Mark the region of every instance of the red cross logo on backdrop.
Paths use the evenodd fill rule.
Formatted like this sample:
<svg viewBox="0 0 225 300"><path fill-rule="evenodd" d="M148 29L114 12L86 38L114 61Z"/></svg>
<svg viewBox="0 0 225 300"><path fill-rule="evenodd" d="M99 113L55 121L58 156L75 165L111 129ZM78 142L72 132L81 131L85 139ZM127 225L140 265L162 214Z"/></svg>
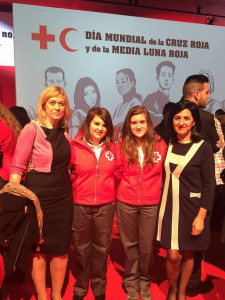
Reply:
<svg viewBox="0 0 225 300"><path fill-rule="evenodd" d="M161 154L158 152L154 152L154 162L156 162L156 163L161 160Z"/></svg>
<svg viewBox="0 0 225 300"><path fill-rule="evenodd" d="M49 49L48 48L48 42L55 42L55 34L51 34L47 33L47 26L43 25L40 25L39 28L39 32L37 33L32 33L32 40L41 42L40 43L40 49L45 50ZM77 29L69 27L64 29L63 29L60 34L59 39L61 45L66 51L71 52L75 52L79 49L74 49L69 46L66 41L67 35L68 34L71 32L77 32Z"/></svg>
<svg viewBox="0 0 225 300"><path fill-rule="evenodd" d="M111 151L107 151L105 155L106 157L109 161L113 161L114 160L114 156L112 152Z"/></svg>
<svg viewBox="0 0 225 300"><path fill-rule="evenodd" d="M47 49L48 42L55 42L55 35L53 34L48 34L47 31L47 26L41 25L39 27L39 33L32 33L32 40L35 40L40 42L40 49Z"/></svg>

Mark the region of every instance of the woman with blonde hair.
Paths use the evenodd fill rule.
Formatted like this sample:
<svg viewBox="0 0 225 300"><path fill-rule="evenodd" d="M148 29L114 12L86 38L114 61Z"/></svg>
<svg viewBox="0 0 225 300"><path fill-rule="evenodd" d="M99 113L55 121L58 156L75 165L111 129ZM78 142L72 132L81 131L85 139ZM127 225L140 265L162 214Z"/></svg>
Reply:
<svg viewBox="0 0 225 300"><path fill-rule="evenodd" d="M151 294L149 290L151 282L150 268L152 247L158 208L161 192L163 163L166 153L167 147L164 141L154 132L153 125L148 112L144 106L135 106L129 110L122 128L122 139L118 142L117 157L117 165L116 177L120 182L117 191L117 214L119 230L122 243L125 253L125 271L123 281L123 286L127 294L126 300L137 300L140 294L141 300L151 300Z"/></svg>
<svg viewBox="0 0 225 300"><path fill-rule="evenodd" d="M46 271L47 259L50 259L50 271L52 282L52 287L51 298L54 300L62 300L61 292L66 271L70 246L72 215L72 187L68 170L71 162L71 152L70 141L66 122L70 117L70 109L66 93L62 88L55 86L51 86L46 88L40 95L37 106L37 120L31 122L24 127L20 134L11 168L10 182L19 183L25 173L26 175L26 187L36 194L39 199L43 213L44 224L43 229L43 236L44 242L40 245L33 245L32 252L32 277L36 288L38 300L47 300L46 281ZM28 162L32 163L32 170L26 174ZM34 230L36 229L35 223Z"/></svg>

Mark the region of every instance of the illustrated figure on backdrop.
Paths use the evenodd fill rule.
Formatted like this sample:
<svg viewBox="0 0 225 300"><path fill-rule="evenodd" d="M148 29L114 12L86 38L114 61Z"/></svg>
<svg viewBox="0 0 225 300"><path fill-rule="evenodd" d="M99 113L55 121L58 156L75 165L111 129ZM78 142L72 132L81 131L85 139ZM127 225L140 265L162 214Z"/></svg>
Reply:
<svg viewBox="0 0 225 300"><path fill-rule="evenodd" d="M225 101L224 99L221 103L221 107L225 112Z"/></svg>
<svg viewBox="0 0 225 300"><path fill-rule="evenodd" d="M174 82L174 78L175 66L171 61L162 61L157 65L156 70L156 79L158 82L158 89L155 93L150 94L144 99L143 104L148 110L154 126L158 124L162 121L163 117L162 110L163 112L163 108L170 100L170 91L171 87Z"/></svg>
<svg viewBox="0 0 225 300"><path fill-rule="evenodd" d="M12 106L11 108L10 106L10 111L15 117L19 122L22 128L31 121L25 108L20 106Z"/></svg>
<svg viewBox="0 0 225 300"><path fill-rule="evenodd" d="M45 71L45 86L51 86L53 85L58 86L64 89L65 89L66 85L65 77L65 73L64 70L59 67L55 66L50 66L52 67L48 67Z"/></svg>
<svg viewBox="0 0 225 300"><path fill-rule="evenodd" d="M215 90L215 86L214 79L210 71L206 69L204 69L202 70L198 73L204 75L208 78L210 87L210 97L207 102L205 110L215 115L216 110L220 109L221 108L221 104L220 101L216 100L212 98L212 95Z"/></svg>
<svg viewBox="0 0 225 300"><path fill-rule="evenodd" d="M111 244L112 225L113 221L115 208L114 203L115 200L114 173L116 165L116 153L115 144L112 142L113 128L111 117L109 113L105 108L99 107L92 107L88 112L80 131L73 140L73 145L75 156L75 163L72 172L73 196L74 203L73 214L73 228L72 239L75 253L77 268L77 275L74 287L74 293L73 300L83 300L88 293L89 283L96 300L103 300L107 298L105 294L107 281L106 275L108 254Z"/></svg>
<svg viewBox="0 0 225 300"><path fill-rule="evenodd" d="M151 262L152 246L158 209L161 193L163 165L167 149L165 142L157 135L155 135L152 123L147 109L143 106L135 106L129 110L124 122L122 130L122 139L119 140L117 146L117 168L115 174L116 179L119 180L119 184L116 197L117 201L117 216L120 236L125 254L125 270L123 278L123 287L127 293L126 300L137 300L140 294L141 300L151 300L151 294L149 290L151 282L151 276L150 272Z"/></svg>
<svg viewBox="0 0 225 300"><path fill-rule="evenodd" d="M209 216L209 212L212 208L215 181L214 158L212 149L209 143L202 139L200 132L201 124L199 110L196 104L192 102L183 100L177 103L170 114L169 119L169 130L170 142L165 162L165 168L166 174L162 199L159 212L157 239L161 242L161 246L167 250L166 263L166 268L169 285L167 300L186 300L186 288L194 266L194 252L208 249L210 241ZM180 274L180 279L178 285L178 278Z"/></svg>
<svg viewBox="0 0 225 300"><path fill-rule="evenodd" d="M21 130L21 126L12 113L0 102L0 189L4 186L7 181L9 180L10 166L14 153L16 145L17 139Z"/></svg>
<svg viewBox="0 0 225 300"><path fill-rule="evenodd" d="M52 86L57 86L63 88L61 89L65 89L66 85L65 77L65 73L63 69L57 66L52 66L50 67L49 67L45 70L44 75L45 80L44 85L45 87ZM33 107L29 107L31 108L28 111L29 117L32 119L36 119L37 115L36 117L35 109Z"/></svg>
<svg viewBox="0 0 225 300"><path fill-rule="evenodd" d="M40 201L44 219L43 234L44 243L38 245L34 244L32 248L32 269L31 273L37 292L37 298L41 300L47 300L46 281L46 271L47 261L49 258L50 264L50 271L52 283L51 297L55 300L62 300L61 291L65 277L70 247L72 218L72 187L68 170L71 162L71 153L70 140L66 123L70 117L71 113L66 93L62 88L55 86L51 86L44 89L44 91L40 94L37 106L37 120L31 122L24 127L19 136L14 157L11 166L10 182L15 183L20 183L25 173L26 177L25 183L26 187L36 194ZM29 161L32 165L32 169L27 173L27 168ZM34 224L34 231L36 231L36 224Z"/></svg>
<svg viewBox="0 0 225 300"><path fill-rule="evenodd" d="M130 69L128 68L127 68L119 70L116 74L116 86L119 93L122 97L123 98L123 102L117 106L113 115L113 123L114 127L119 127L121 131L121 129L126 116L130 108L142 104L142 96L136 92L136 80L134 72Z"/></svg>
<svg viewBox="0 0 225 300"><path fill-rule="evenodd" d="M72 111L72 115L69 127L70 127L70 136L73 138L78 132L83 123L89 109L93 107L97 107L100 105L101 99L100 92L98 87L94 80L89 77L83 77L85 78L80 78L78 82L77 83L74 94L74 110Z"/></svg>

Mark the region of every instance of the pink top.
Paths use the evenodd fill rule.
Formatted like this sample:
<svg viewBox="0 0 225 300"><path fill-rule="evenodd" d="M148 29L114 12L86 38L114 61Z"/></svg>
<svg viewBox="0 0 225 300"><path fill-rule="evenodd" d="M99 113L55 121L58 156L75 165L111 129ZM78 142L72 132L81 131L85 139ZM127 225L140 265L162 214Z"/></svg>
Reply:
<svg viewBox="0 0 225 300"><path fill-rule="evenodd" d="M23 176L26 172L28 163L31 162L34 170L41 172L47 173L51 172L51 168L53 157L53 151L50 143L46 139L46 135L40 126L34 121L32 121L24 127L19 136L15 152L11 166L10 173L17 174ZM65 135L70 143L70 137L65 130Z"/></svg>

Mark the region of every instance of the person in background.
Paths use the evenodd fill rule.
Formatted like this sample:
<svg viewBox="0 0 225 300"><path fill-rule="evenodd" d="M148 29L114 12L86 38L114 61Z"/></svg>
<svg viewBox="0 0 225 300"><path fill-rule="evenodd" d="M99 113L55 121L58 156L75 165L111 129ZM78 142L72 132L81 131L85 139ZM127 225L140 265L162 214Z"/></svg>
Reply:
<svg viewBox="0 0 225 300"><path fill-rule="evenodd" d="M150 286L151 282L151 277L150 270L151 262L152 246L159 203L161 194L163 164L167 149L165 142L159 136L155 134L151 120L147 109L143 106L135 106L129 110L122 128L122 139L119 140L117 146L117 166L115 176L119 183L116 194L117 202L117 214L120 237L125 253L125 270L123 278L123 287L127 293L126 300L137 300L140 294L141 300L151 300Z"/></svg>
<svg viewBox="0 0 225 300"><path fill-rule="evenodd" d="M223 181L220 176L222 172L225 168L225 162L223 154L224 149L225 145L223 132L222 131L222 127L220 122L215 116L215 124L217 132L219 136L223 142L223 145L218 152L214 153L215 167L215 173L216 183L214 196L214 200L210 223L212 229L221 232L221 241L223 241L223 224L225 217L225 185Z"/></svg>
<svg viewBox="0 0 225 300"><path fill-rule="evenodd" d="M168 120L170 112L175 104L174 102L170 102L166 103L163 109L163 119L154 129L158 135L162 137L167 144L169 143L169 136L167 134L168 124Z"/></svg>
<svg viewBox="0 0 225 300"><path fill-rule="evenodd" d="M10 166L14 153L18 136L19 136L21 130L21 126L12 113L0 102L0 189L4 188L3 187L9 179L10 170Z"/></svg>
<svg viewBox="0 0 225 300"><path fill-rule="evenodd" d="M19 123L10 111L0 102L0 191L5 185L9 181L10 170L10 166L12 161L16 146L17 139L20 133L21 127ZM3 282L5 275L5 267L3 257L3 253L7 250L1 243L0 248L0 298L2 299L7 293L5 285ZM1 210L2 212L2 207Z"/></svg>
<svg viewBox="0 0 225 300"><path fill-rule="evenodd" d="M225 111L224 111L221 109L220 109L216 111L215 114L216 119L218 119L220 121L223 135L225 138ZM224 160L225 158L225 150L224 148L223 152Z"/></svg>
<svg viewBox="0 0 225 300"><path fill-rule="evenodd" d="M19 122L22 128L31 121L30 117L29 117L27 112L25 108L20 106L12 106L11 108L10 106L10 111L15 117Z"/></svg>
<svg viewBox="0 0 225 300"><path fill-rule="evenodd" d="M43 228L43 236L44 242L38 245L34 244L32 248L32 267L31 274L36 288L38 300L47 300L46 281L46 274L47 260L50 260L50 270L52 285L51 298L54 300L62 300L61 292L64 281L68 259L68 255L70 248L72 217L72 187L68 170L71 162L72 154L66 121L70 118L71 112L66 93L62 88L55 86L51 86L44 89L40 95L37 106L37 113L38 119L27 124L22 130L18 140L10 171L10 177L9 181L12 183L20 183L25 173L26 175L25 186L37 195L40 201L43 214L44 223ZM31 170L27 173L27 168L28 163L32 164ZM36 232L36 225L33 231Z"/></svg>
<svg viewBox="0 0 225 300"><path fill-rule="evenodd" d="M186 288L194 266L194 252L207 250L210 242L209 212L212 208L213 200L215 176L213 151L209 143L202 139L200 132L201 125L200 121L199 110L196 104L189 101L184 100L177 103L170 114L169 119L169 130L170 142L165 162L165 170L166 172L162 200L160 206L158 222L157 239L167 251L166 260L166 268L169 285L167 300L186 300ZM180 275L180 280L178 285L178 279Z"/></svg>
<svg viewBox="0 0 225 300"><path fill-rule="evenodd" d="M108 254L111 244L112 225L114 216L115 207L114 203L115 199L114 190L114 173L116 165L116 157L115 144L112 142L113 128L111 117L108 111L100 106L89 110L80 131L73 140L73 145L75 156L75 163L72 172L73 197L74 201L73 215L72 238L75 254L77 266L77 275L74 287L74 293L73 300L82 300L88 294L89 283L96 300L103 300L107 298L105 293L107 281L106 275Z"/></svg>
<svg viewBox="0 0 225 300"><path fill-rule="evenodd" d="M77 83L74 94L74 109L72 112L71 122L70 127L70 134L72 138L77 134L83 123L90 108L99 106L101 101L101 98L98 86L97 85L94 80L88 77L84 77L86 78L80 78L78 82Z"/></svg>
<svg viewBox="0 0 225 300"><path fill-rule="evenodd" d="M185 81L183 87L183 99L193 102L198 106L199 110L200 117L201 123L201 133L204 139L208 141L210 144L214 153L218 151L223 144L217 133L213 114L203 109L206 107L208 99L210 98L210 88L209 81L208 77L202 74L195 74L189 76ZM203 257L203 251L195 251L195 262L193 272L189 281L187 291L187 295L193 296L199 293L206 291L211 287L209 281L201 281L201 264Z"/></svg>

